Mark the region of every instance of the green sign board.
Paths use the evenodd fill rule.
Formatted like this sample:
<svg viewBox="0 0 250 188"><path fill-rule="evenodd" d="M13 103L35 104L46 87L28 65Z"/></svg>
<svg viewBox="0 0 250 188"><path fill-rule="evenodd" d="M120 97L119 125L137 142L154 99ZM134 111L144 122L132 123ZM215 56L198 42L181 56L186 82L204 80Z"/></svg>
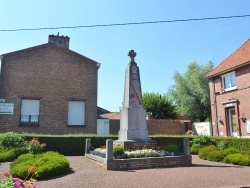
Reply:
<svg viewBox="0 0 250 188"><path fill-rule="evenodd" d="M14 110L14 103L0 103L0 114L13 114Z"/></svg>

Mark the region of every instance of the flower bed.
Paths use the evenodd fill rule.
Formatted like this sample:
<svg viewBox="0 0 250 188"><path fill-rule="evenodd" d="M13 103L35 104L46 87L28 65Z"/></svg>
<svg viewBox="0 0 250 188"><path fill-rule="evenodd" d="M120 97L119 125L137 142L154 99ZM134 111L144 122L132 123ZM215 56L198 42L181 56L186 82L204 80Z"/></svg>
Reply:
<svg viewBox="0 0 250 188"><path fill-rule="evenodd" d="M24 180L23 180L20 178L16 177L14 178L7 173L8 172L3 173L3 178L0 178L0 188L33 188L40 188L40 186L36 185L36 180L32 178L33 176L36 172L36 168L35 167L32 167L28 168L28 174Z"/></svg>
<svg viewBox="0 0 250 188"><path fill-rule="evenodd" d="M183 142L184 143L183 154L176 150L178 149L177 145L170 144L165 147L143 148L128 148L124 149L123 146L119 145L114 146L112 140L107 140L105 147L95 149L91 151L91 143L90 139L87 139L85 145L86 143L86 148L85 157L103 163L104 166L106 166L107 170L124 170L139 169L160 168L179 167L192 165L192 157L189 152L190 145L188 139L184 139ZM168 149L169 151L164 150Z"/></svg>
<svg viewBox="0 0 250 188"><path fill-rule="evenodd" d="M159 147L151 149L147 148L137 149L129 149L127 148L123 150L124 149L120 147L122 146L117 145L119 146L115 146L113 150L115 160L116 159L120 159L135 158L139 158L154 157L173 156L183 155L184 154L178 151L174 152L168 151L161 149L163 147ZM106 156L106 148L104 147L100 148L97 148L89 152L92 154L105 158ZM119 147L122 153L116 154L116 149Z"/></svg>

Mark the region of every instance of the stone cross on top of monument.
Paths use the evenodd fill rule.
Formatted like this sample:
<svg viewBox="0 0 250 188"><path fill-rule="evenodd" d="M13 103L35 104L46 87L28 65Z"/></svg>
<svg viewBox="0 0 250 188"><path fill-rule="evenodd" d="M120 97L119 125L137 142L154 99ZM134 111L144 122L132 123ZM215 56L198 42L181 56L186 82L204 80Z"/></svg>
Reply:
<svg viewBox="0 0 250 188"><path fill-rule="evenodd" d="M128 56L130 56L132 64L133 63L135 63L134 58L135 56L136 58L136 52L133 51L135 50L130 50L128 54Z"/></svg>
<svg viewBox="0 0 250 188"><path fill-rule="evenodd" d="M139 68L135 62L134 59L136 55L135 51L134 50L130 50L128 54L128 57L129 55L131 59L126 69L125 80L125 84L124 99L123 104L126 108L127 107L134 105L142 105L142 97L141 86L140 77Z"/></svg>

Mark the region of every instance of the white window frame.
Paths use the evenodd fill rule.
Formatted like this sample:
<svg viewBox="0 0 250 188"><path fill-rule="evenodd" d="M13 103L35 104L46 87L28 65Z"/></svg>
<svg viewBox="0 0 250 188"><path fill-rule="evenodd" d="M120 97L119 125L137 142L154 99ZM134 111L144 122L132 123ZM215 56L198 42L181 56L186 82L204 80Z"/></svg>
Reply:
<svg viewBox="0 0 250 188"><path fill-rule="evenodd" d="M222 78L222 86L225 91L228 91L237 89L236 75L234 70L233 72L231 72L227 74L225 74L221 76ZM225 79L228 78L230 79L230 83L229 84L230 86L226 88L225 83ZM232 77L230 76L234 75L235 81L235 85L232 85L232 79L231 81Z"/></svg>
<svg viewBox="0 0 250 188"><path fill-rule="evenodd" d="M68 126L84 126L85 124L85 111L86 105L84 101L69 101L68 104Z"/></svg>
<svg viewBox="0 0 250 188"><path fill-rule="evenodd" d="M245 122L246 128L246 133L249 134L250 134L250 120L246 120L246 124Z"/></svg>
<svg viewBox="0 0 250 188"><path fill-rule="evenodd" d="M2 62L3 56L0 55L0 73L1 75L2 67Z"/></svg>
<svg viewBox="0 0 250 188"><path fill-rule="evenodd" d="M20 123L23 124L33 125L37 125L39 124L40 106L40 100L34 99L22 99L21 104L21 112Z"/></svg>

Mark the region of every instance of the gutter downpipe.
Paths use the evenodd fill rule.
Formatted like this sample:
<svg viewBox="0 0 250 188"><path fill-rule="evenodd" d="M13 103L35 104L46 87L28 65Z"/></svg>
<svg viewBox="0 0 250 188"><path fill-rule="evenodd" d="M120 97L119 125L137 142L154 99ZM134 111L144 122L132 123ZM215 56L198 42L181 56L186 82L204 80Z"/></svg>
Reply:
<svg viewBox="0 0 250 188"><path fill-rule="evenodd" d="M213 90L214 104L214 105L215 119L216 117L215 121L216 120L215 124L216 122L216 133L218 137L219 135L219 130L218 123L218 119L217 104L217 100L215 92L215 87L214 80L211 76L210 79L213 85Z"/></svg>

